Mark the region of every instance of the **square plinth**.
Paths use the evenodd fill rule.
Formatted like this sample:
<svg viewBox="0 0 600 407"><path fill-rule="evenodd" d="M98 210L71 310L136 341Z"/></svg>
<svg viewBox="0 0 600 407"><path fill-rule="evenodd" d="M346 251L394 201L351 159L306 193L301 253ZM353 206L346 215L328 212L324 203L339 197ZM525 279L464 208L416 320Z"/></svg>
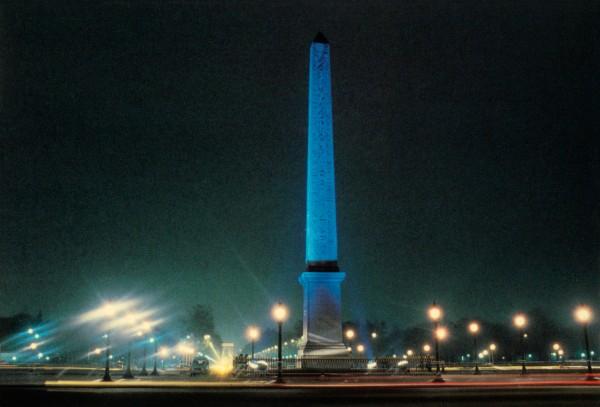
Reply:
<svg viewBox="0 0 600 407"><path fill-rule="evenodd" d="M311 271L302 273L299 280L304 290L303 323L303 336L299 348L299 358L306 358L313 357L317 358L344 357L349 356L342 339L341 302L341 284L345 277L345 272L340 272Z"/></svg>

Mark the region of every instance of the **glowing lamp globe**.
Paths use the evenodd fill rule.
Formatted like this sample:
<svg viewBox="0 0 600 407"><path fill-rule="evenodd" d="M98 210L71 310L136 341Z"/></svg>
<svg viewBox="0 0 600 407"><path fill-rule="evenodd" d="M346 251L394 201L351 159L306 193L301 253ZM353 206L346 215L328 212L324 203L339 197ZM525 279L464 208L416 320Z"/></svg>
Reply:
<svg viewBox="0 0 600 407"><path fill-rule="evenodd" d="M431 348L430 345L426 344L423 347L423 351L427 353L430 352Z"/></svg>
<svg viewBox="0 0 600 407"><path fill-rule="evenodd" d="M286 307L280 302L273 306L271 313L272 317L276 322L281 323L285 321L287 319L288 315L288 311Z"/></svg>
<svg viewBox="0 0 600 407"><path fill-rule="evenodd" d="M558 343L554 343L552 346L552 349L556 351L558 351L560 349L560 345Z"/></svg>
<svg viewBox="0 0 600 407"><path fill-rule="evenodd" d="M246 336L248 340L252 341L256 341L258 340L260 336L260 332L258 328L254 326L251 326L247 328L246 332Z"/></svg>
<svg viewBox="0 0 600 407"><path fill-rule="evenodd" d="M494 344L491 344L489 348L491 351L495 351L497 348L498 347Z"/></svg>
<svg viewBox="0 0 600 407"><path fill-rule="evenodd" d="M473 334L477 334L478 333L480 328L478 323L476 322L471 322L468 327L469 331Z"/></svg>
<svg viewBox="0 0 600 407"><path fill-rule="evenodd" d="M443 327L440 327L436 329L435 333L436 337L438 340L442 340L446 339L448 335L448 331L447 328Z"/></svg>
<svg viewBox="0 0 600 407"><path fill-rule="evenodd" d="M345 337L349 340L351 340L355 338L355 331L353 329L349 329L345 331Z"/></svg>
<svg viewBox="0 0 600 407"><path fill-rule="evenodd" d="M439 321L441 319L442 315L442 311L440 307L436 305L432 305L428 310L428 315L431 320L435 322Z"/></svg>
<svg viewBox="0 0 600 407"><path fill-rule="evenodd" d="M583 305L578 307L577 307L574 313L576 319L579 323L586 324L590 322L592 318L592 312L590 308L587 306Z"/></svg>
<svg viewBox="0 0 600 407"><path fill-rule="evenodd" d="M527 320L524 314L518 314L514 316L513 320L514 326L520 329L525 327L527 323Z"/></svg>
<svg viewBox="0 0 600 407"><path fill-rule="evenodd" d="M365 349L364 345L360 344L358 344L356 350L357 348L357 352L362 353L363 353Z"/></svg>

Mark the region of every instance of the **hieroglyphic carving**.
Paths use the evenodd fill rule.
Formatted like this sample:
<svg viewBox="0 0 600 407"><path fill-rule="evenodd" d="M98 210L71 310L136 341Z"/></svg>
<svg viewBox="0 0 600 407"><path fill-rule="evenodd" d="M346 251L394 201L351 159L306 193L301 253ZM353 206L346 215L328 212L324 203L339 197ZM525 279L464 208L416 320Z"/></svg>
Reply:
<svg viewBox="0 0 600 407"><path fill-rule="evenodd" d="M306 248L306 261L312 261L337 260L337 239L334 166L333 153L333 137L331 89L329 51L329 45L322 43L313 43L311 47L309 83L309 139L307 189L307 225Z"/></svg>

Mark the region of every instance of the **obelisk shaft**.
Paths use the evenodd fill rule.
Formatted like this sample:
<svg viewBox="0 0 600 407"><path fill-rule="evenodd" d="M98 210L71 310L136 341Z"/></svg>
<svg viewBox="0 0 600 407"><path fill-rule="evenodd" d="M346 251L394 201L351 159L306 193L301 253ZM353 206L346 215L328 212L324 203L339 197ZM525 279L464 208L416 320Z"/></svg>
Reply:
<svg viewBox="0 0 600 407"><path fill-rule="evenodd" d="M306 231L306 262L309 271L314 267L333 271L337 270L337 238L334 160L331 85L330 74L330 56L329 45L324 36L319 35L311 45L310 52L308 130L307 206Z"/></svg>
<svg viewBox="0 0 600 407"><path fill-rule="evenodd" d="M304 295L303 318L303 336L300 342L298 355L303 358L302 367L314 367L309 358L333 358L347 357L348 353L342 340L341 323L341 285L346 273L339 271L337 263L337 237L333 137L329 44L322 34L318 34L310 47L308 137L307 189L306 258L307 269L300 276L299 281L303 287Z"/></svg>

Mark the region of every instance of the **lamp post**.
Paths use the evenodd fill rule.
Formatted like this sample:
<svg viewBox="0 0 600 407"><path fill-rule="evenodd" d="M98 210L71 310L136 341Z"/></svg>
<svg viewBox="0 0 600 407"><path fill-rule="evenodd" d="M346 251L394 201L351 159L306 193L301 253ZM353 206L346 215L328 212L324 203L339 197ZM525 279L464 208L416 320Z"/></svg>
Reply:
<svg viewBox="0 0 600 407"><path fill-rule="evenodd" d="M122 314L130 308L132 301L107 301L100 307L85 314L82 318L83 322L88 322L102 320L106 324L107 333L103 336L106 341L106 351L105 372L102 381L111 381L110 368L110 361L113 357L110 352L111 336L114 331L115 327L121 327L124 325L129 329L133 328L138 316L132 312L128 312L124 315ZM133 378L130 367L131 349L131 342L130 340L128 352L128 369L123 376L123 378Z"/></svg>
<svg viewBox="0 0 600 407"><path fill-rule="evenodd" d="M137 335L138 336L142 338L143 352L142 364L142 368L140 372L140 376L148 376L148 373L146 367L147 349L146 338L143 332L138 330Z"/></svg>
<svg viewBox="0 0 600 407"><path fill-rule="evenodd" d="M278 324L278 369L276 383L283 383L282 366L282 330L283 322L287 319L288 315L288 311L286 307L280 302L273 306L271 313L273 318Z"/></svg>
<svg viewBox="0 0 600 407"><path fill-rule="evenodd" d="M588 330L588 326L592 318L592 311L589 307L584 305L581 305L575 309L574 314L577 321L582 324L585 343L587 362L587 368L588 376L592 374L591 356L589 342Z"/></svg>
<svg viewBox="0 0 600 407"><path fill-rule="evenodd" d="M138 335L142 338L143 349L143 353L142 368L140 374L142 376L149 376L146 368L147 360L147 333L151 332L152 327L151 323L147 321L143 321L140 328L140 331L138 331Z"/></svg>
<svg viewBox="0 0 600 407"><path fill-rule="evenodd" d="M376 348L378 348L376 345L376 341L378 337L378 335L376 331L373 331L371 334L372 342L371 340L374 357L377 357L378 352L376 352Z"/></svg>
<svg viewBox="0 0 600 407"><path fill-rule="evenodd" d="M477 334L479 333L480 327L478 323L476 322L471 322L468 327L469 331L473 336L473 358L475 361L475 367L474 374L480 374L480 372L478 364L478 360L476 356L477 352Z"/></svg>
<svg viewBox="0 0 600 407"><path fill-rule="evenodd" d="M527 324L527 319L525 315L521 313L517 313L513 318L513 323L518 330L519 331L521 352L522 352L522 365L521 374L523 375L527 373L526 366L526 354L525 341L526 334L524 333L524 329Z"/></svg>
<svg viewBox="0 0 600 407"><path fill-rule="evenodd" d="M129 340L128 343L127 363L126 371L124 373L122 377L125 379L133 379L134 377L131 370L131 340Z"/></svg>
<svg viewBox="0 0 600 407"><path fill-rule="evenodd" d="M132 339L130 338L128 342L127 365L126 370L124 373L122 377L125 379L133 379L134 377L131 370L131 363ZM132 326L134 325L137 319L135 315L131 313L130 313L125 316L125 322Z"/></svg>
<svg viewBox="0 0 600 407"><path fill-rule="evenodd" d="M491 363L493 366L494 362L494 354L497 348L496 344L492 343L489 347L491 356Z"/></svg>
<svg viewBox="0 0 600 407"><path fill-rule="evenodd" d="M103 382L108 382L112 381L110 374L110 337L109 333L104 334L106 348L105 355L105 366L104 375L102 379Z"/></svg>
<svg viewBox="0 0 600 407"><path fill-rule="evenodd" d="M442 341L446 339L448 335L448 331L446 327L440 326L436 329L435 335L438 342ZM445 372L445 367L443 364L441 367L441 371L440 369L440 365L439 350L438 352L438 356L436 357L437 361L437 369L440 373L439 374L441 379L441 373Z"/></svg>
<svg viewBox="0 0 600 407"><path fill-rule="evenodd" d="M430 355L431 347L428 343L426 343L422 346L422 350L423 352L419 357L419 362L421 366L429 371L431 371Z"/></svg>
<svg viewBox="0 0 600 407"><path fill-rule="evenodd" d="M348 347L351 353L353 353L352 342L356 335L354 330L352 328L348 328L344 333L344 335L348 342Z"/></svg>
<svg viewBox="0 0 600 407"><path fill-rule="evenodd" d="M558 352L561 348L559 343L554 343L552 346L552 350L555 352L552 352L555 358L555 361L558 361Z"/></svg>
<svg viewBox="0 0 600 407"><path fill-rule="evenodd" d="M429 319L433 322L434 326L434 344L435 348L436 368L436 378L433 380L436 382L442 382L444 381L441 376L441 372L439 360L439 347L438 326L443 314L442 310L434 301L432 305L428 310Z"/></svg>
<svg viewBox="0 0 600 407"><path fill-rule="evenodd" d="M558 352L557 351L559 361L562 361L564 355L564 351L563 349L559 349Z"/></svg>
<svg viewBox="0 0 600 407"><path fill-rule="evenodd" d="M254 326L249 326L246 331L246 336L249 341L250 339L251 345L251 360L254 360L255 346L255 342L259 339L260 335L260 331L258 327Z"/></svg>
<svg viewBox="0 0 600 407"><path fill-rule="evenodd" d="M157 370L157 366L158 348L158 342L155 337L150 337L150 342L154 344L153 366L153 371L149 374L152 376L159 376L159 374Z"/></svg>

